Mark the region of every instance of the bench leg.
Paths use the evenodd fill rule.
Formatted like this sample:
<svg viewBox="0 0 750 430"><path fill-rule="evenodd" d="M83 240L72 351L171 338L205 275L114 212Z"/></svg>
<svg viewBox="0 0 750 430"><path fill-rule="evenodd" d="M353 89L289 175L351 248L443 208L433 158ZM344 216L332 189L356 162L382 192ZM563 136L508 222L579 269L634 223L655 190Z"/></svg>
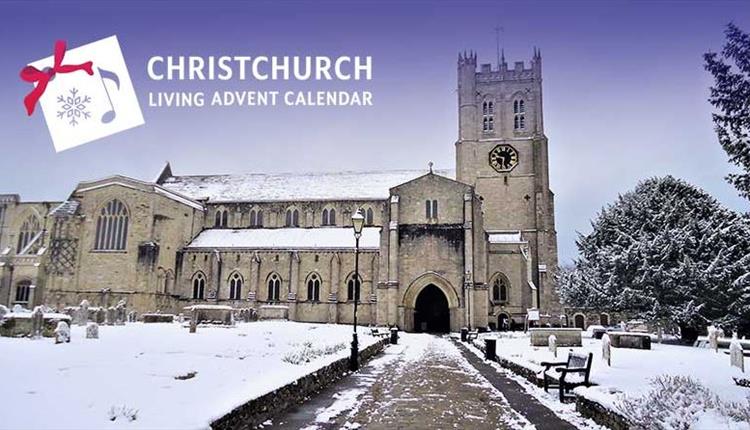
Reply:
<svg viewBox="0 0 750 430"><path fill-rule="evenodd" d="M564 398L565 398L564 394L565 390L565 386L563 382L561 380L559 387L559 399L561 403L564 402Z"/></svg>
<svg viewBox="0 0 750 430"><path fill-rule="evenodd" d="M545 393L546 392L548 392L549 385L548 378L545 371L543 381L543 385Z"/></svg>

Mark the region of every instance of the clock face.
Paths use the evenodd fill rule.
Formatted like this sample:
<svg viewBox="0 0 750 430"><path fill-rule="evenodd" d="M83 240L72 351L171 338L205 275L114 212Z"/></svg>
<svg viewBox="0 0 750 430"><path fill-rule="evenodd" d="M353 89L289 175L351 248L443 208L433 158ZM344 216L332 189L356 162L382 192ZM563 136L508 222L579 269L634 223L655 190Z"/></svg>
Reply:
<svg viewBox="0 0 750 430"><path fill-rule="evenodd" d="M496 145L489 154L489 165L499 172L507 172L513 169L518 163L518 153L511 145Z"/></svg>

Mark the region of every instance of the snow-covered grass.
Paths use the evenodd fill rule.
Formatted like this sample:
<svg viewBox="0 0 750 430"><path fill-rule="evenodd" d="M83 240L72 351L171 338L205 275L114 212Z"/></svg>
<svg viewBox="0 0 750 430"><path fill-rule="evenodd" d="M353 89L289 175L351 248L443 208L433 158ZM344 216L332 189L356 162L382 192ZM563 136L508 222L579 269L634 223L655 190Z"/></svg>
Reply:
<svg viewBox="0 0 750 430"><path fill-rule="evenodd" d="M270 321L240 324L233 328L200 326L194 335L179 324L129 324L125 326L100 326L100 339L85 339L85 327L73 326L72 343L55 345L51 339L40 340L0 338L0 366L2 370L3 400L0 404L1 428L68 429L154 428L186 429L207 428L210 422L249 400L276 389L347 355L349 349L340 347L351 339L351 326ZM371 345L377 340L360 329L360 349Z"/></svg>
<svg viewBox="0 0 750 430"><path fill-rule="evenodd" d="M497 338L497 355L507 360L538 372L542 370L541 361L565 361L569 351L584 353L593 352L593 360L590 380L598 386L575 388L576 393L617 411L629 399L648 396L653 388L651 382L664 375L681 376L689 376L722 402L746 405L749 400L750 389L738 386L733 382L733 377L746 378L750 376L731 366L729 356L720 351L718 353L708 349L652 343L652 350L642 350L619 348L611 348L611 368L602 358L602 341L588 337L583 337L583 347L559 347L557 359L547 347L531 347L528 335L523 333L490 333L481 335L475 342L478 346L484 344L484 338L488 336ZM750 429L750 425L729 427L724 422L724 428L745 428Z"/></svg>

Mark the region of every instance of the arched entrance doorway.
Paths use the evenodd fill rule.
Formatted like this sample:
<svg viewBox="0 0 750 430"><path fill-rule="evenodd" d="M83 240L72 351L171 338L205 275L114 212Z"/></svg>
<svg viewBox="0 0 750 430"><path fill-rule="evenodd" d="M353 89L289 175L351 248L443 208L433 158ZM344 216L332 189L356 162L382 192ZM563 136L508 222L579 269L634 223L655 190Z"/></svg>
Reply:
<svg viewBox="0 0 750 430"><path fill-rule="evenodd" d="M414 316L414 329L418 332L450 332L450 314L448 300L442 290L433 284L430 284L421 290L416 300Z"/></svg>
<svg viewBox="0 0 750 430"><path fill-rule="evenodd" d="M585 329L585 319L583 315L581 314L576 314L574 317L574 325L576 328Z"/></svg>
<svg viewBox="0 0 750 430"><path fill-rule="evenodd" d="M503 313L500 313L497 318L497 330L500 331L507 331L511 329L511 322L507 314Z"/></svg>

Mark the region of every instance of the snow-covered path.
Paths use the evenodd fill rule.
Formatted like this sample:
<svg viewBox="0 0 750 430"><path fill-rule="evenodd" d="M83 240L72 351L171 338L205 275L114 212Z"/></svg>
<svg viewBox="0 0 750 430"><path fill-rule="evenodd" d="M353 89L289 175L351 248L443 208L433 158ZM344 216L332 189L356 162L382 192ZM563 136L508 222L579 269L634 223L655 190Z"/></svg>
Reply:
<svg viewBox="0 0 750 430"><path fill-rule="evenodd" d="M308 430L349 428L388 429L404 428L417 429L455 428L468 429L488 429L533 428L527 420L511 408L506 400L465 358L449 338L429 335L403 333L398 345L387 348L386 353L366 366L333 395L333 400L313 411L299 411L286 417L281 417L273 428L291 429L304 428Z"/></svg>

